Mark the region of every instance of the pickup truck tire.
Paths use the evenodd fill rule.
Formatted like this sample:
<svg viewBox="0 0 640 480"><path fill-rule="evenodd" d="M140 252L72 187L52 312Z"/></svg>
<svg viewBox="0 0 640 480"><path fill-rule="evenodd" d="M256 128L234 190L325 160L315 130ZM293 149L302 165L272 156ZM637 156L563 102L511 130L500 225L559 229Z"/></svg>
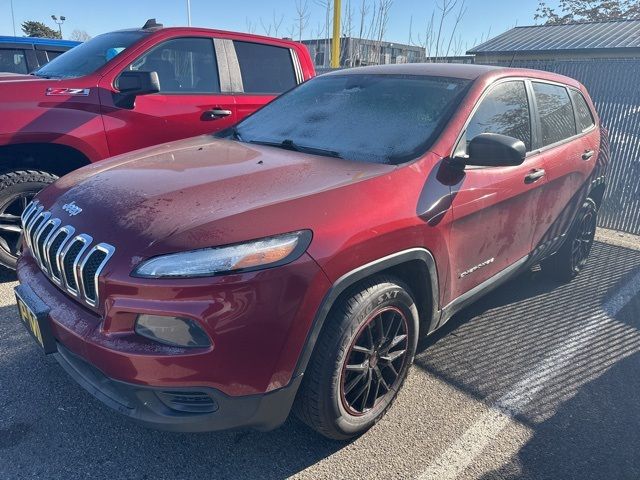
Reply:
<svg viewBox="0 0 640 480"><path fill-rule="evenodd" d="M543 272L547 273L551 278L564 283L571 281L585 267L593 245L597 223L597 217L598 209L594 200L588 197L582 205L578 212L566 239L558 252L542 262Z"/></svg>
<svg viewBox="0 0 640 480"><path fill-rule="evenodd" d="M417 308L408 288L399 280L386 275L373 277L337 302L324 326L304 375L302 384L294 405L294 413L305 423L326 437L337 440L345 440L365 432L384 416L394 400L406 377L416 351L419 326Z"/></svg>
<svg viewBox="0 0 640 480"><path fill-rule="evenodd" d="M31 170L12 170L0 174L0 264L10 269L15 269L17 260L20 253L22 242L22 233L20 217L24 209L34 196L42 189L55 181L58 177L50 172Z"/></svg>

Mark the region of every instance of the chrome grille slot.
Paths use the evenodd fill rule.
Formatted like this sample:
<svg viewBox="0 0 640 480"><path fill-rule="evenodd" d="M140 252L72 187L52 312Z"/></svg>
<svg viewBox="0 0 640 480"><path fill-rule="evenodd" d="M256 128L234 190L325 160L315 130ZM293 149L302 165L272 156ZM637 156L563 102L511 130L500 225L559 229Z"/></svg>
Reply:
<svg viewBox="0 0 640 480"><path fill-rule="evenodd" d="M39 231L36 236L36 240L34 246L35 254L40 263L41 268L46 271L50 270L49 269L49 265L47 260L45 256L44 246L46 241L60 222L58 219L51 219L44 223L42 227Z"/></svg>
<svg viewBox="0 0 640 480"><path fill-rule="evenodd" d="M97 304L98 297L97 292L99 276L111 255L113 254L114 248L108 244L102 243L93 247L86 256L79 268L80 272L80 278L83 292L86 302L93 306Z"/></svg>
<svg viewBox="0 0 640 480"><path fill-rule="evenodd" d="M67 240L72 236L74 231L73 227L69 227L67 226L60 229L52 236L48 243L46 250L46 254L50 267L49 273L54 281L60 285L62 280L58 262L59 256Z"/></svg>
<svg viewBox="0 0 640 480"><path fill-rule="evenodd" d="M28 205L21 217L24 231L23 237L27 246L41 269L52 281L72 295L79 298L89 305L94 307L98 305L99 292L99 277L108 261L115 251L114 247L106 243L99 243L92 246L93 238L86 234L75 234L75 228L69 225L61 226L61 219L51 217L51 212L46 212L36 199Z"/></svg>
<svg viewBox="0 0 640 480"><path fill-rule="evenodd" d="M80 234L73 238L63 252L61 256L62 270L63 279L67 287L67 290L75 296L77 296L79 292L77 272L77 268L81 255L87 248L93 239L89 235Z"/></svg>

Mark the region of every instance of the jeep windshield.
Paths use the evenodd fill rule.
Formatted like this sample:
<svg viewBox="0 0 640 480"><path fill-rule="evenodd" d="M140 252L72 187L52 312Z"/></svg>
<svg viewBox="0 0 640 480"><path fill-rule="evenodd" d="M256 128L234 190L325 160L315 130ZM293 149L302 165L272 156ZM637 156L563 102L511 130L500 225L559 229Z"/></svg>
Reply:
<svg viewBox="0 0 640 480"><path fill-rule="evenodd" d="M286 93L237 125L235 129L219 134L239 141L358 161L388 164L400 164L417 158L428 150L458 104L468 84L468 80L444 77L415 75L353 74L335 74L318 77Z"/></svg>
<svg viewBox="0 0 640 480"><path fill-rule="evenodd" d="M34 72L36 76L47 78L73 78L91 74L148 33L140 31L122 31L100 35L69 50Z"/></svg>

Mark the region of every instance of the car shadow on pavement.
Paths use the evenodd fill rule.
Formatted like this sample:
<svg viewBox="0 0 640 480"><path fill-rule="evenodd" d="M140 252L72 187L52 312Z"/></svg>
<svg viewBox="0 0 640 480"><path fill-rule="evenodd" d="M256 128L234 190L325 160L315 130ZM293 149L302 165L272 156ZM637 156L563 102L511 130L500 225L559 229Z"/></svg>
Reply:
<svg viewBox="0 0 640 480"><path fill-rule="evenodd" d="M515 447L505 460L485 471L485 478L560 478L564 479L611 478L640 478L640 401L640 354L640 251L596 242L588 267L572 283L560 285L547 279L543 272L529 272L506 284L451 320L441 332L421 342L421 351L416 360L417 366L479 401L509 415L529 432L527 443ZM498 434L485 446L484 455L492 456L491 443L500 444L502 440Z"/></svg>
<svg viewBox="0 0 640 480"><path fill-rule="evenodd" d="M174 478L286 478L327 457L348 444L328 440L312 431L292 416L281 428L270 432L238 431L186 434L149 430L130 421L101 404L68 377L53 356L44 356L18 320L16 306L0 307L0 453L0 477L4 480L29 477L50 479L101 478L157 479Z"/></svg>
<svg viewBox="0 0 640 480"><path fill-rule="evenodd" d="M415 366L487 406L493 404L580 331L592 332L584 339L585 347L571 351L571 361L560 371L545 378L545 386L514 413L515 421L531 432L527 442L513 450L506 461L485 470L487 478L640 478L638 457L640 408L635 400L640 397L639 348L640 298L636 297L609 318L603 310L640 270L640 252L597 243L589 266L576 280L563 286L547 281L542 272L527 273L504 285L452 319L441 332L421 341ZM312 477L322 473L333 478L351 476L340 450L346 447L351 458L363 449L379 456L403 438L388 435L394 423L422 432L412 416L426 400L405 396L396 403L389 416L361 439L350 444L330 441L314 433L293 417L274 432L241 431L200 434L182 434L148 430L109 410L74 383L51 356L43 356L17 319L15 306L0 307L0 478L137 478L287 478L332 456L333 470L311 469ZM378 464L370 474L391 476L405 459L391 458ZM454 416L435 417L427 428L439 430L449 439ZM583 322L603 318L597 329L584 329ZM364 476L373 459L360 455ZM419 457L428 445L419 441L420 449L407 454Z"/></svg>

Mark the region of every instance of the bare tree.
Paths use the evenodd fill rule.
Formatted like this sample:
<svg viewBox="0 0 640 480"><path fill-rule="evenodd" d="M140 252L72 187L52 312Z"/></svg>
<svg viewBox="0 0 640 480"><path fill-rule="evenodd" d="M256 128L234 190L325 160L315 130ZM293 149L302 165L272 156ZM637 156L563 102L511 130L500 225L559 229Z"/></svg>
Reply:
<svg viewBox="0 0 640 480"><path fill-rule="evenodd" d="M295 0L295 10L296 14L295 21L295 28L297 35L298 41L302 41L303 33L308 26L310 17L309 5L307 0ZM292 39L294 36L292 33Z"/></svg>
<svg viewBox="0 0 640 480"><path fill-rule="evenodd" d="M426 56L432 61L437 61L442 57L449 56L452 52L459 53L462 49L462 40L459 35L456 41L456 35L459 28L467 11L466 0L438 0L427 23L424 40L418 34L418 41L419 45L425 48Z"/></svg>
<svg viewBox="0 0 640 480"><path fill-rule="evenodd" d="M69 38L72 40L83 42L90 40L92 37L84 30L74 29L76 30L73 30Z"/></svg>
<svg viewBox="0 0 640 480"><path fill-rule="evenodd" d="M272 36L272 30L274 37L278 37L280 29L284 20L284 15L277 17L276 13L277 12L273 11L272 20L269 24L265 24L264 20L260 17L259 21L264 31L267 36Z"/></svg>
<svg viewBox="0 0 640 480"><path fill-rule="evenodd" d="M245 28L247 32L247 33L254 34L256 31L256 26L255 22L253 22L247 17L245 17L245 24L246 24Z"/></svg>

